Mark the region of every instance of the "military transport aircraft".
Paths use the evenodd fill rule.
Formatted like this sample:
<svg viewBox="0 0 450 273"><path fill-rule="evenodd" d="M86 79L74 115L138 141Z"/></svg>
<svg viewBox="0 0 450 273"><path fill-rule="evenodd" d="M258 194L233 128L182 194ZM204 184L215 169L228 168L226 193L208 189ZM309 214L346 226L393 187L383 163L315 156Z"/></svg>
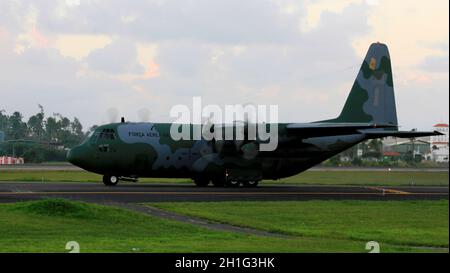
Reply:
<svg viewBox="0 0 450 273"><path fill-rule="evenodd" d="M278 123L278 147L272 151L260 151L258 139L245 141L223 140L174 140L170 134L171 123L136 123L123 121L100 126L81 144L71 149L67 155L68 161L88 171L103 175L103 183L108 186L116 185L120 181L137 181L139 177L192 178L197 186L207 186L211 181L214 186L224 186L235 187L239 186L254 187L263 179L277 179L297 174L365 140L390 136L405 138L412 138L422 136L439 135L440 132L399 131L398 127L393 85L393 78L390 58L387 46L381 43L374 43L370 47L364 60L340 115L336 118L308 123Z"/></svg>

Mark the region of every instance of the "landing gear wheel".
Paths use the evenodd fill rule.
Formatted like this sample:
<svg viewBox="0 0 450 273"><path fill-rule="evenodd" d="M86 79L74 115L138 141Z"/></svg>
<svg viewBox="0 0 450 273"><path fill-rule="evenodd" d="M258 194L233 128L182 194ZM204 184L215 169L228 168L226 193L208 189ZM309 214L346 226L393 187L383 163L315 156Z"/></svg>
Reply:
<svg viewBox="0 0 450 273"><path fill-rule="evenodd" d="M196 178L195 177L194 182L196 185L196 186L200 187L204 187L208 186L209 182L210 182L209 179L205 178Z"/></svg>
<svg viewBox="0 0 450 273"><path fill-rule="evenodd" d="M244 187L257 187L257 186L259 182L260 181L254 180L247 180L249 181L244 181L243 183Z"/></svg>
<svg viewBox="0 0 450 273"><path fill-rule="evenodd" d="M107 186L114 186L118 184L119 180L119 178L117 176L105 175L103 177L103 183Z"/></svg>
<svg viewBox="0 0 450 273"><path fill-rule="evenodd" d="M227 181L227 186L232 187L239 187L240 185L240 181L235 179L231 179Z"/></svg>

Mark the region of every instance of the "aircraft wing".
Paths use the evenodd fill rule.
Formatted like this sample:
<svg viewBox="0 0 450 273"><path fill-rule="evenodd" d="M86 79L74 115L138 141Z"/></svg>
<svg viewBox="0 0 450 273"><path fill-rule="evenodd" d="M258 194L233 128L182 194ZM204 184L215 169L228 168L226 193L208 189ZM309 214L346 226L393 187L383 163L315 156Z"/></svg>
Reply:
<svg viewBox="0 0 450 273"><path fill-rule="evenodd" d="M292 123L287 125L287 130L291 133L299 136L303 138L317 137L330 136L343 135L358 134L363 133L359 130L372 129L397 128L396 125L387 124L365 123L330 123L320 122L318 123ZM395 130L390 132L396 132Z"/></svg>

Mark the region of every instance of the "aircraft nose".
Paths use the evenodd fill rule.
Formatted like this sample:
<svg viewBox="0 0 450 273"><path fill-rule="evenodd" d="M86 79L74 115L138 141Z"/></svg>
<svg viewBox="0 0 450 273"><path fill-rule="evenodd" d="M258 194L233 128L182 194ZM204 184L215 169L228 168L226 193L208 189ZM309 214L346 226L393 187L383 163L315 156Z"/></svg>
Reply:
<svg viewBox="0 0 450 273"><path fill-rule="evenodd" d="M74 165L79 166L82 159L82 149L80 146L76 146L74 147L68 151L66 157L68 161Z"/></svg>

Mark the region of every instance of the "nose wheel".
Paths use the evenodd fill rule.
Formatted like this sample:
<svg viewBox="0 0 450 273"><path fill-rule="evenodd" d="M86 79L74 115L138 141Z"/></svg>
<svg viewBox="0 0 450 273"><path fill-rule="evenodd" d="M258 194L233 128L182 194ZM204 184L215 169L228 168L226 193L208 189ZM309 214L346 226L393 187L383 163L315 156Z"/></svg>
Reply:
<svg viewBox="0 0 450 273"><path fill-rule="evenodd" d="M107 186L114 186L118 184L119 180L120 179L116 176L108 175L104 175L103 178L103 183Z"/></svg>

